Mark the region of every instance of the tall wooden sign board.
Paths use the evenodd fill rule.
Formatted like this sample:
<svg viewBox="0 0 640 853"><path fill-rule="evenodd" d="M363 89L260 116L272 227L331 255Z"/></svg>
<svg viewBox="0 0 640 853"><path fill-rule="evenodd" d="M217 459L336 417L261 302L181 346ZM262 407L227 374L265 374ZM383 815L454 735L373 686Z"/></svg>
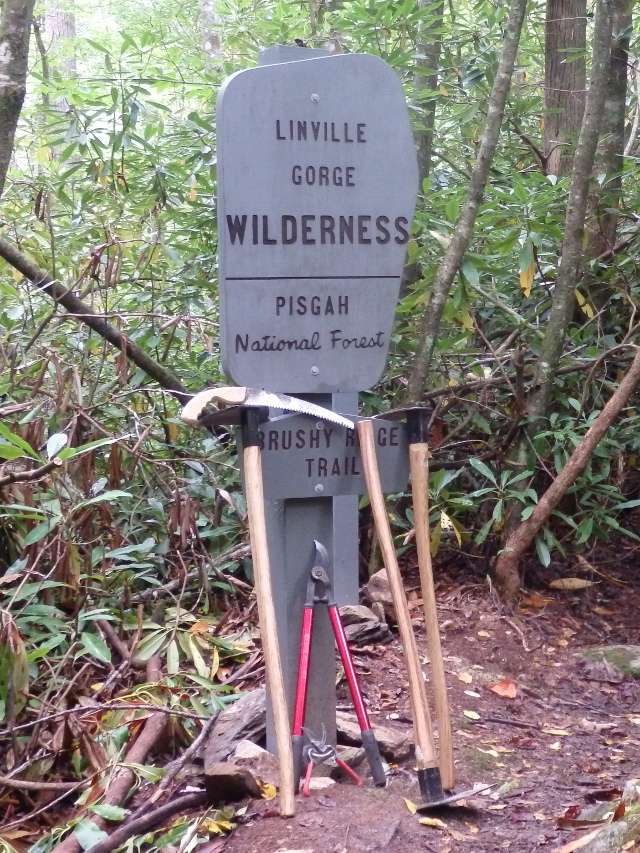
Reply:
<svg viewBox="0 0 640 853"><path fill-rule="evenodd" d="M384 372L417 190L417 165L410 125L401 85L393 70L377 57L360 54L328 56L324 51L279 46L261 52L260 66L234 74L223 85L217 104L220 337L222 367L234 384L296 394L345 414L357 412L357 393L373 386ZM263 458L270 552L284 670L291 707L295 686L301 616L313 553L313 539L321 540L333 557L335 594L340 604L357 602L358 581L357 503L362 482L358 448L345 432L284 415L266 425ZM309 727L319 734L322 722L335 738L335 674L333 637L323 613L315 628L307 718ZM404 435L391 442L383 423L378 444L389 490L401 490L408 479Z"/></svg>

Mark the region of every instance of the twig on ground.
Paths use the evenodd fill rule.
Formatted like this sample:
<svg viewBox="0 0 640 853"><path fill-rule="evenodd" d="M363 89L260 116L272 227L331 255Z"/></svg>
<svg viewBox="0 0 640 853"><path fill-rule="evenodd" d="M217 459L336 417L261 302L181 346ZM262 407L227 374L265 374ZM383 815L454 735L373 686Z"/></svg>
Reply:
<svg viewBox="0 0 640 853"><path fill-rule="evenodd" d="M155 803L168 788L179 773L207 739L218 717L220 712L217 712L207 721L198 735L186 750L174 761L168 766L166 775L164 776L155 789L147 802L140 806L138 810L131 815L131 821L136 820L144 814L151 804Z"/></svg>
<svg viewBox="0 0 640 853"><path fill-rule="evenodd" d="M107 838L88 849L85 853L111 853L135 835L146 833L156 825L167 818L177 813L206 804L207 795L205 791L187 794L149 812L145 815L131 819L119 827Z"/></svg>
<svg viewBox="0 0 640 853"><path fill-rule="evenodd" d="M150 704L131 704L101 703L91 706L81 706L56 712L46 716L13 727L11 731L15 732L28 729L39 724L63 717L76 714L90 714L99 711L138 710L149 710L163 714L195 720L210 720L209 716L184 711L174 708ZM5 737L11 733L6 729L0 732L0 738Z"/></svg>

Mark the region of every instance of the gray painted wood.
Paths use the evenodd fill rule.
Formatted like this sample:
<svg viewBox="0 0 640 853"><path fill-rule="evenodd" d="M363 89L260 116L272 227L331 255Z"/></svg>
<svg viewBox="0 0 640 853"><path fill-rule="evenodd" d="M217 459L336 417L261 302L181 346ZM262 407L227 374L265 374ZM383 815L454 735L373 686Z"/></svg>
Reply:
<svg viewBox="0 0 640 853"><path fill-rule="evenodd" d="M417 191L417 166L409 118L400 81L393 70L379 58L361 53L319 57L261 66L236 73L223 84L217 105L220 340L223 369L236 384L296 394L366 390L378 381L385 365ZM280 47L296 57L313 55L308 49Z"/></svg>

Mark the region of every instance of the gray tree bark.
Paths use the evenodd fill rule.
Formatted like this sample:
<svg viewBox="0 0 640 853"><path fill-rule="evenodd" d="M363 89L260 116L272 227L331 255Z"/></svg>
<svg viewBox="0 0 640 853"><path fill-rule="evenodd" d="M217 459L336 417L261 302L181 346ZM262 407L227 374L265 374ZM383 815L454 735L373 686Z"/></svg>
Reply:
<svg viewBox="0 0 640 853"><path fill-rule="evenodd" d="M545 30L545 93L544 152L546 159L546 170L548 174L561 175L570 171L573 157L573 146L581 128L585 105L586 87L586 0L547 0Z"/></svg>
<svg viewBox="0 0 640 853"><path fill-rule="evenodd" d="M551 397L553 381L563 349L565 337L573 313L575 288L579 279L583 257L584 233L590 182L598 143L608 86L612 33L613 0L597 0L594 26L591 77L579 139L574 158L564 226L564 237L551 310L537 366L534 382L535 389L526 403L530 415L545 416Z"/></svg>
<svg viewBox="0 0 640 853"><path fill-rule="evenodd" d="M631 0L613 0L613 40L610 62L608 83L604 106L600 137L594 170L597 175L606 175L605 180L593 184L589 205L588 241L587 256L591 258L598 257L615 245L618 216L612 212L617 206L622 194L622 175L624 159L627 83L627 72L629 57L629 32L632 23Z"/></svg>
<svg viewBox="0 0 640 853"><path fill-rule="evenodd" d="M474 226L482 200L491 165L498 142L507 98L511 83L527 2L523 0L512 0L504 36L502 52L489 101L485 126L476 161L472 172L469 189L451 240L435 276L422 324L418 346L411 370L405 399L407 404L417 404L421 400L440 326L443 311L453 282L465 253L472 239Z"/></svg>
<svg viewBox="0 0 640 853"><path fill-rule="evenodd" d="M0 196L2 195L12 155L16 129L26 93L26 80L28 68L29 38L35 0L4 0L0 17Z"/></svg>

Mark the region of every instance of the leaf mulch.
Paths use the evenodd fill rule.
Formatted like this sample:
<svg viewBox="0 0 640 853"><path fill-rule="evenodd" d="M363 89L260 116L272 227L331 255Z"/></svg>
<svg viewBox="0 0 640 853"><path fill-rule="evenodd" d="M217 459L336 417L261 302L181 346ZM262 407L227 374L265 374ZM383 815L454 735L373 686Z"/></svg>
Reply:
<svg viewBox="0 0 640 853"><path fill-rule="evenodd" d="M311 794L308 800L299 797L297 815L289 820L276 816L272 802L253 803L225 846L225 853L274 853L286 850L340 853L419 850L474 853L505 850L516 853L541 849L557 850L590 831L574 821L595 802L617 798L628 779L640 776L640 683L604 665L587 662L578 654L583 647L621 643L640 644L639 546L623 543L611 551L534 570L520 604L510 611L500 606L485 581L470 582L467 569L456 569L453 560L438 580L438 600L452 713L458 791L480 783L498 783L488 794L467 801L467 807L448 807L428 816L430 824L419 823L420 813L411 814L411 804L421 801L411 761L393 769L390 783L385 790L341 784ZM410 731L410 712L400 649L395 641L387 646L361 650L356 659L373 721ZM592 584L573 591L553 588L548 584L559 577L577 577ZM417 623L419 646L426 649L424 628Z"/></svg>
<svg viewBox="0 0 640 853"><path fill-rule="evenodd" d="M640 683L605 664L582 658L579 651L593 645L640 644L640 547L625 540L592 553L556 562L547 569L533 568L526 580L527 591L514 609L501 606L481 571L473 572L463 554L442 553L436 563L438 604L452 714L458 791L480 783L495 783L492 789L461 804L425 816L414 811L421 798L411 760L393 767L388 787L376 789L366 777L364 788L342 783L297 799L296 817L282 820L277 813L277 799L252 801L224 812L193 808L129 843L127 850L165 849L171 853L276 853L280 851L351 853L418 850L475 853L504 850L523 853L542 848L558 851L594 830L581 818L594 803L616 801L627 780L640 776ZM411 717L401 649L396 639L387 645L353 649L372 721L410 733ZM66 798L53 790L34 794L4 789L5 820L0 837L7 850L25 853L36 840L76 816L75 795ZM416 568L409 562L404 573L420 649L426 651ZM248 690L259 685L263 673L257 652L227 680ZM175 727L145 763L165 766L169 746L181 731ZM151 788L143 786L127 807L144 815ZM172 782L171 798L188 793L189 780ZM348 690L340 684L339 708L349 710ZM38 813L38 821L20 822L25 811ZM192 784L200 788L202 779L196 765ZM169 752L177 756L185 750L176 743ZM50 844L36 849L37 853L48 853ZM58 806L45 808L58 797Z"/></svg>

